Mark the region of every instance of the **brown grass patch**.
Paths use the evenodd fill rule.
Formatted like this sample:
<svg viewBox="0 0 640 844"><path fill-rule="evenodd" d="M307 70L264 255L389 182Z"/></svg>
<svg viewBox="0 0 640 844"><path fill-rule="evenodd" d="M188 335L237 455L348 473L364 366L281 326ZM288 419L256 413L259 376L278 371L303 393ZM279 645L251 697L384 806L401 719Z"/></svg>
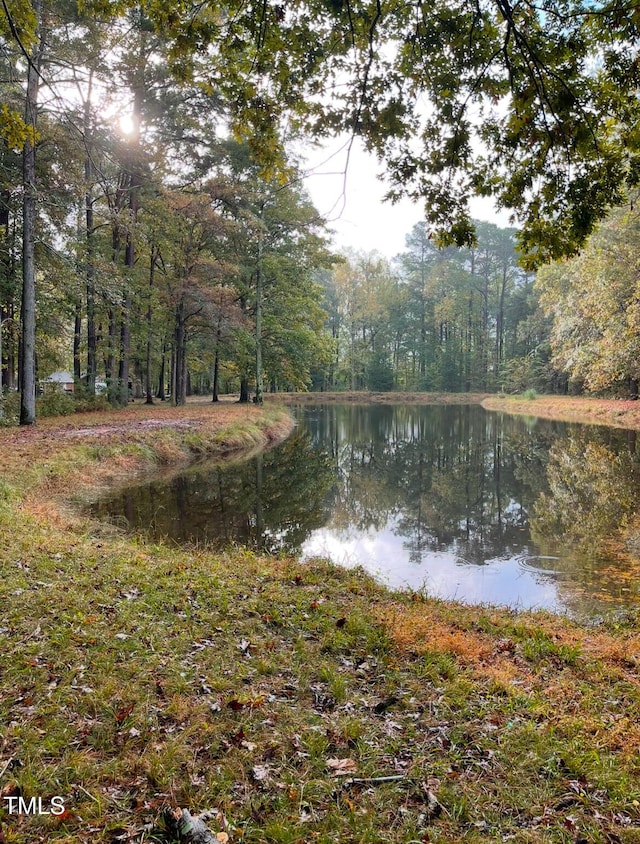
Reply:
<svg viewBox="0 0 640 844"><path fill-rule="evenodd" d="M376 615L379 621L383 623L390 637L399 648L414 654L420 654L432 651L438 651L456 656L466 663L477 664L489 658L492 651L492 644L490 638L472 631L459 629L454 626L439 619L422 604L411 605L391 604L378 609Z"/></svg>
<svg viewBox="0 0 640 844"><path fill-rule="evenodd" d="M481 403L484 409L492 411L585 424L602 425L619 428L640 430L640 403L636 401L609 399L600 399L588 397L542 396L529 400L516 396L490 396L484 398Z"/></svg>

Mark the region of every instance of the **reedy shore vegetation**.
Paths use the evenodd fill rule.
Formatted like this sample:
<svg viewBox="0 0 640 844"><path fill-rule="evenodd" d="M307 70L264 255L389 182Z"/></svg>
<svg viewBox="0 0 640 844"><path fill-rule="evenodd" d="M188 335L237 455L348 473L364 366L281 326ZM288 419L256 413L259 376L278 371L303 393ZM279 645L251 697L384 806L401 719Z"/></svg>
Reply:
<svg viewBox="0 0 640 844"><path fill-rule="evenodd" d="M3 794L65 798L63 816L1 816L1 833L7 844L58 842L170 841L161 822L164 808L212 811L208 825L219 841L276 842L622 842L632 844L640 837L640 700L638 615L632 612L584 628L562 617L440 602L421 594L387 592L360 571L259 556L243 548L222 553L155 544L90 520L78 508L87 490L119 484L157 465L176 465L194 455L223 451L283 436L291 423L280 409L207 405L173 409L136 407L119 413L41 421L36 428L0 430L2 481L0 512L3 617L0 626L3 666L0 682L0 765Z"/></svg>

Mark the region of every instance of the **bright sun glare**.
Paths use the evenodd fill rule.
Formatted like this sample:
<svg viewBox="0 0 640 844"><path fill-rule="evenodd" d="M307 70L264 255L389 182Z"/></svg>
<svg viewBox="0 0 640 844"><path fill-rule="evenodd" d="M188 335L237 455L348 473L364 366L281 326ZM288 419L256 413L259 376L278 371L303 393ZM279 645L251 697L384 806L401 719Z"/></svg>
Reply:
<svg viewBox="0 0 640 844"><path fill-rule="evenodd" d="M119 120L120 129L124 135L132 135L135 129L135 124L133 118L129 115L122 115Z"/></svg>

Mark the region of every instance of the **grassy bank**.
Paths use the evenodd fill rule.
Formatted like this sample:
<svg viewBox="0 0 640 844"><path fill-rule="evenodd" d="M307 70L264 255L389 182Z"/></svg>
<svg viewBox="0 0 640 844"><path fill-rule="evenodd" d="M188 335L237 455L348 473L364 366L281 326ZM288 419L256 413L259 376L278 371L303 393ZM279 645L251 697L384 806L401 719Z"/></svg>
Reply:
<svg viewBox="0 0 640 844"><path fill-rule="evenodd" d="M116 416L44 424L35 430L0 432L3 485L0 498L1 564L0 786L5 796L41 797L45 810L55 796L64 799L64 815L1 815L0 841L12 844L43 842L169 842L162 819L163 809L212 810L208 826L219 842L357 842L361 844L428 842L640 842L640 630L634 617L588 630L554 617L461 606L384 591L361 572L260 557L241 548L222 554L172 548L128 537L86 519L71 505L96 484L105 487L157 465L177 464L192 455L283 435L289 423L278 409L190 407L182 411L131 410Z"/></svg>
<svg viewBox="0 0 640 844"><path fill-rule="evenodd" d="M288 404L325 403L378 404L459 404L480 403L486 398L488 394L464 393L429 392L395 392L345 391L343 392L327 392L287 393L265 394L265 400L272 402L278 402Z"/></svg>
<svg viewBox="0 0 640 844"><path fill-rule="evenodd" d="M640 429L640 402L628 400L600 399L585 397L555 396L539 396L529 399L519 396L490 396L483 399L482 406L489 410L578 423L604 425L621 428Z"/></svg>

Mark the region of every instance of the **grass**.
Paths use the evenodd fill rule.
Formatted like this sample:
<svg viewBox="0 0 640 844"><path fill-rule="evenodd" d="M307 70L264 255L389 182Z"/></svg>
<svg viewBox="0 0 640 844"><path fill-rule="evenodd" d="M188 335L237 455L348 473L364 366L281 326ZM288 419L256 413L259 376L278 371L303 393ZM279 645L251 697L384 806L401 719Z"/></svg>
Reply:
<svg viewBox="0 0 640 844"><path fill-rule="evenodd" d="M414 392L393 391L383 392L363 391L321 392L309 392L265 394L265 400L271 403L297 404L318 403L383 404L461 404L480 403L487 397L487 393Z"/></svg>
<svg viewBox="0 0 640 844"><path fill-rule="evenodd" d="M482 406L488 410L572 422L630 429L640 429L640 405L639 401L616 399L603 399L587 397L538 395L532 390L528 390L525 394L512 396L501 395L482 397Z"/></svg>
<svg viewBox="0 0 640 844"><path fill-rule="evenodd" d="M0 765L2 794L65 798L64 816L0 815L0 837L6 844L168 842L161 815L166 807L212 812L209 828L231 842L349 844L483 842L640 842L640 619L632 614L587 629L555 616L472 607L385 591L362 572L286 558L264 558L241 548L223 554L176 548L129 537L87 519L69 502L159 465L176 465L194 454L281 437L290 424L279 409L189 407L180 411L132 410L117 415L39 425L37 430L0 432L3 487L0 502L2 616L0 620Z"/></svg>

